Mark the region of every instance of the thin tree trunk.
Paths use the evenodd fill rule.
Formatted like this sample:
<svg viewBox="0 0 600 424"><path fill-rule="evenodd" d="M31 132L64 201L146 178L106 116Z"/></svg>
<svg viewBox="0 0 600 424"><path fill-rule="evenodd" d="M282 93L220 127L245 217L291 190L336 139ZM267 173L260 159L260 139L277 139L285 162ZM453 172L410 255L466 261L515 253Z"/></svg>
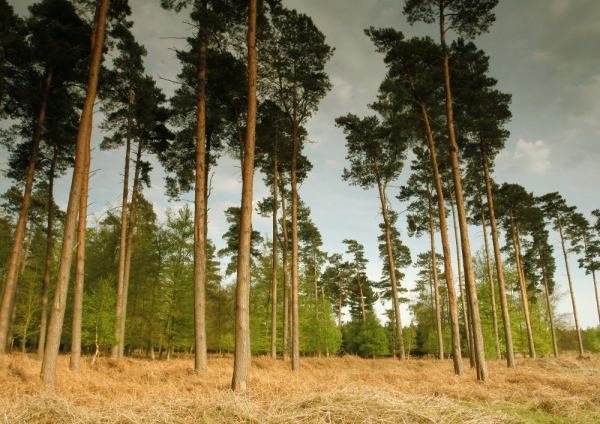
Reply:
<svg viewBox="0 0 600 424"><path fill-rule="evenodd" d="M438 210L440 222L440 231L444 258L445 274L448 291L449 306L451 322L452 350L454 369L456 375L463 375L463 367L460 343L460 334L458 318L458 309L451 262L451 254L448 236L443 191L437 162L435 146L428 115L424 102L419 103L421 109L427 135L432 167L433 176L438 200Z"/></svg>
<svg viewBox="0 0 600 424"><path fill-rule="evenodd" d="M0 307L0 354L4 354L8 335L10 317L12 310L11 305L13 300L17 285L19 265L21 260L22 251L31 198L34 177L39 148L51 84L52 76L52 70L49 70L46 75L42 100L32 139L32 148L27 173L21 209L15 232L15 237L8 266L7 276L2 303Z"/></svg>
<svg viewBox="0 0 600 424"><path fill-rule="evenodd" d="M492 232L492 240L494 251L494 256L496 267L496 273L498 280L499 293L500 297L503 320L505 338L507 367L515 369L514 349L513 346L511 325L503 270L502 260L500 250L499 239L495 214L494 207L492 189L487 158L487 151L483 137L480 141L482 156L482 160L484 172L489 215Z"/></svg>
<svg viewBox="0 0 600 424"><path fill-rule="evenodd" d="M283 361L287 360L288 352L288 345L289 323L290 319L289 308L290 290L288 278L288 252L289 240L287 226L287 213L285 201L285 193L283 187L281 188L282 216L282 230L284 239L283 248L283 276L284 282L283 319L284 319L283 326L283 338L282 359Z"/></svg>
<svg viewBox="0 0 600 424"><path fill-rule="evenodd" d="M443 333L441 313L441 307L439 287L437 268L437 263L435 243L435 229L433 215L433 206L431 193L428 187L429 222L432 260L432 270L434 286L434 292L436 315L436 325L438 337L438 349L439 359L444 359L444 350Z"/></svg>
<svg viewBox="0 0 600 424"><path fill-rule="evenodd" d="M48 202L49 206L48 210L45 267L42 294L42 306L37 354L39 360L43 359L44 350L46 335L48 302L52 259L53 237L54 207L54 195L53 197L55 173L58 151L56 143L53 146L53 156L50 169L49 178L49 189Z"/></svg>
<svg viewBox="0 0 600 424"><path fill-rule="evenodd" d="M553 315L551 302L550 299L550 294L549 287L547 279L545 266L544 263L544 259L542 250L540 246L538 246L538 251L540 256L540 260L542 264L542 275L544 283L545 291L546 303L547 301L548 314L550 325L553 347L554 355L557 359L559 355L557 345Z"/></svg>
<svg viewBox="0 0 600 424"><path fill-rule="evenodd" d="M467 340L468 354L471 368L476 367L475 351L473 341L473 329L471 316L471 312L468 301L469 295L465 290L463 284L461 253L461 245L459 235L459 229L457 224L454 199L452 194L452 190L449 179L446 173L447 187L451 205L451 208L457 256L458 282L461 295L461 300L465 329L465 333Z"/></svg>
<svg viewBox="0 0 600 424"><path fill-rule="evenodd" d="M457 145L455 135L454 127L452 98L450 81L449 60L445 38L444 17L444 10L440 7L440 40L443 51L444 79L444 84L446 99L446 111L449 149L458 216L459 221L466 291L467 291L473 329L473 342L477 366L477 380L488 381L489 378L485 356L484 346L474 274L472 264L472 260L468 230L468 226L464 204Z"/></svg>
<svg viewBox="0 0 600 424"><path fill-rule="evenodd" d="M120 358L124 357L125 335L125 329L127 313L128 299L128 290L130 274L132 251L133 244L132 244L136 221L137 203L137 199L139 191L139 184L141 168L141 158L144 146L142 140L140 139L137 152L134 175L134 180L132 190L132 195L129 214L129 222L127 227L126 250L124 269L123 288L121 303L122 318L119 323L120 327L119 351L118 356Z"/></svg>
<svg viewBox="0 0 600 424"><path fill-rule="evenodd" d="M480 201L482 221L482 228L484 236L484 242L488 275L490 290L490 298L492 309L492 315L494 331L497 359L501 359L501 354L499 338L497 314L495 290L493 276L488 239L483 201L480 196Z"/></svg>
<svg viewBox="0 0 600 424"><path fill-rule="evenodd" d="M195 192L194 256L194 318L195 340L195 371L200 372L205 372L207 368L206 324L205 320L206 308L206 233L207 212L206 171L206 79L207 55L207 32L206 23L202 22L200 26L199 59L197 79L198 83L197 94L198 98L197 107L196 171ZM202 0L202 11L206 16L207 10L207 0Z"/></svg>
<svg viewBox="0 0 600 424"><path fill-rule="evenodd" d="M236 300L235 341L234 368L231 388L235 391L245 391L248 386L249 370L251 359L249 312L250 290L250 257L252 222L252 201L254 166L256 118L256 85L257 73L256 38L257 0L250 0L248 32L248 104L246 138L244 161L242 172L243 179L239 245Z"/></svg>
<svg viewBox="0 0 600 424"><path fill-rule="evenodd" d="M400 309L398 291L396 278L394 258L391 240L391 232L387 209L386 187L385 186L378 177L377 181L385 229L387 255L388 255L390 277L392 289L392 294L396 325L396 329L398 333L400 354L400 360L405 360L405 353ZM379 169L377 161L375 159L374 163L377 175L379 175Z"/></svg>
<svg viewBox="0 0 600 424"><path fill-rule="evenodd" d="M122 308L122 304L124 280L126 251L127 223L128 198L129 172L130 165L131 143L132 114L133 96L133 87L131 83L129 89L127 130L123 189L121 217L118 273L117 290L116 313L116 324L114 327L114 339L118 342L111 348L111 358L120 358L120 343L118 343L121 339L121 322L124 318Z"/></svg>
<svg viewBox="0 0 600 424"><path fill-rule="evenodd" d="M320 341L321 327L319 321L319 317L318 300L319 302L318 293L318 278L316 258L316 251L313 251L313 280L314 284L315 302L315 324L317 325L319 334L319 339ZM318 347L317 353L319 358L321 355L321 351Z"/></svg>
<svg viewBox="0 0 600 424"><path fill-rule="evenodd" d="M78 132L76 157L64 229L61 257L59 265L55 293L42 366L41 375L43 381L50 386L54 386L56 382L56 369L65 309L76 224L79 202L87 158L87 153L90 143L94 104L96 96L98 77L98 72L102 54L108 0L98 0L92 38L92 53L91 57L87 91Z"/></svg>
<svg viewBox="0 0 600 424"><path fill-rule="evenodd" d="M340 275L339 289L338 310L338 327L341 332L342 326L342 317L343 297L343 282Z"/></svg>
<svg viewBox="0 0 600 424"><path fill-rule="evenodd" d="M277 147L275 147L274 156L274 163L273 170L274 174L273 187L273 224L273 234L272 269L272 289L271 302L272 308L271 313L271 356L273 360L277 360L277 282L278 260L277 239L278 241L278 224L277 220L278 202L278 166Z"/></svg>
<svg viewBox="0 0 600 424"><path fill-rule="evenodd" d="M76 271L74 289L74 295L72 325L71 352L69 369L74 372L79 372L80 368L81 346L81 335L83 304L83 295L85 275L85 253L87 218L88 189L89 185L89 176L91 157L91 152L89 148L87 151L87 162L84 171L80 203L79 218L77 236Z"/></svg>
<svg viewBox="0 0 600 424"><path fill-rule="evenodd" d="M292 370L298 372L300 369L299 343L300 341L299 332L298 289L298 260L298 219L297 214L298 204L297 179L298 134L297 133L298 125L294 115L293 122L293 132L292 130L293 145L291 177L292 195L292 267L291 290L291 302L292 352ZM295 89L294 92L294 104L296 104L295 97Z"/></svg>
<svg viewBox="0 0 600 424"><path fill-rule="evenodd" d="M361 308L362 312L363 324L366 324L366 313L365 306L363 289L362 284L360 278L360 274L358 266L358 261L357 263L357 281L358 283L361 300Z"/></svg>
<svg viewBox="0 0 600 424"><path fill-rule="evenodd" d="M530 357L535 359L536 354L530 318L529 305L527 290L521 259L521 254L518 229L515 225L512 210L509 210L510 216L511 228L514 251L515 251L515 258L519 279L520 289L521 293L528 339Z"/></svg>
<svg viewBox="0 0 600 424"><path fill-rule="evenodd" d="M579 323L577 310L575 297L570 272L565 244L564 239L561 221L559 217L557 220L559 229L559 233L561 238L561 242L565 263L570 292L572 303L574 320L577 334L579 351L580 356L584 356L584 351L581 333Z"/></svg>

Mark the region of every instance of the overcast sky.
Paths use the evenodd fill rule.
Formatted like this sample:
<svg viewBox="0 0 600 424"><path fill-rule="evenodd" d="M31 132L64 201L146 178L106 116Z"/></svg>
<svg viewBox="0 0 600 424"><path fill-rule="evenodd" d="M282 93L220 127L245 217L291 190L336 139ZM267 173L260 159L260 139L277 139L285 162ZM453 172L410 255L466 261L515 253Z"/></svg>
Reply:
<svg viewBox="0 0 600 424"><path fill-rule="evenodd" d="M600 144L600 56L600 2L596 0L501 0L496 10L496 22L488 33L474 40L490 57L490 75L499 80L498 89L513 94L512 121L507 126L511 133L505 149L496 159L495 178L498 182L519 183L536 195L557 191L589 218L591 210L600 208L598 199ZM368 272L372 279L380 279L381 264L377 250L378 225L380 221L377 192L348 186L341 178L345 162L345 141L341 130L335 127L333 119L351 112L363 116L370 113L367 105L375 100L378 87L385 74L385 66L362 30L369 27L394 27L409 36L427 34L437 39L436 26L420 24L409 26L402 14L403 0L283 0L284 5L309 15L326 36L326 42L337 50L327 67L333 88L307 126L312 143L307 148L307 154L314 167L299 192L312 211L312 218L322 233L325 251L344 253L343 238L352 238L363 244L370 262ZM175 38L188 36L190 29L185 23L188 11L178 14L161 10L158 0L131 0L134 36L147 47L146 72L156 78L175 79L180 67L171 48L183 45ZM222 211L240 202L241 180L236 161L223 157L214 173L209 216L209 235L218 246L227 227ZM92 168L99 170L91 183L91 211L98 219L109 208L120 204L123 151L101 152L95 149ZM578 269L576 258L571 256L570 263L582 327L597 326L598 322L591 278ZM164 194L164 174L158 163L152 174L153 187L143 190L162 220L167 207L178 208L182 203L169 203ZM561 313L572 312L558 235L551 233L555 249L558 290L566 293L558 308ZM409 239L402 221L401 226L404 241L411 249L413 261L417 254L428 249L428 240ZM57 202L65 208L71 176L67 175L58 184ZM481 228L471 228L472 250L476 251L484 243ZM255 179L255 202L269 194L258 173ZM270 220L255 216L255 229L270 235ZM10 0L18 14L26 15L30 0ZM390 188L389 196L394 210L401 211L406 207L395 199L395 188ZM158 83L169 96L176 87L164 79ZM408 270L403 286L409 289L413 286L414 270ZM97 129L92 137L96 146L103 136ZM411 321L405 306L402 315L405 326ZM408 178L408 165L396 186L400 185ZM3 192L11 183L3 179L0 183Z"/></svg>

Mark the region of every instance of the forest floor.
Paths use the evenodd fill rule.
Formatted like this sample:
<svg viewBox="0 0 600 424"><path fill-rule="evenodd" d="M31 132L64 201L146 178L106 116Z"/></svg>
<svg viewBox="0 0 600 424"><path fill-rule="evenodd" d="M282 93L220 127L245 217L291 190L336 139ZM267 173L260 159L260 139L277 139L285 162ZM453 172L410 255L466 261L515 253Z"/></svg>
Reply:
<svg viewBox="0 0 600 424"><path fill-rule="evenodd" d="M521 422L560 423L600 422L600 357L594 354L589 361L566 354L559 358L517 359L517 370L508 370L504 361L488 361L490 380L487 384L476 381L475 371L464 361L466 373L455 377L451 360L413 359L403 362L391 359L362 359L351 356L323 358L301 358L301 372L293 373L289 362L273 361L267 357L253 357L249 391L240 395L229 390L233 366L233 357L210 356L207 374L199 375L193 371L193 357L179 357L166 362L127 358L120 360L101 358L92 366L90 357L82 358L81 372L75 375L68 370L68 355L59 358L57 387L53 390L46 389L39 378L40 362L33 357L15 354L0 357L0 423L231 423L237 422L260 423L414 423L517 423Z"/></svg>

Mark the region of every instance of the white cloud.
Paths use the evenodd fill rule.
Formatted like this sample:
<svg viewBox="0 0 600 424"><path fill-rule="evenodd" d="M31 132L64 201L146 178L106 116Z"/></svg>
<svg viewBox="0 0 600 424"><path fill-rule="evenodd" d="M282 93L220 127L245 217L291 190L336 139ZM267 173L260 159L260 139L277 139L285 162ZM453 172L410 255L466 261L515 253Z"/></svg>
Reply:
<svg viewBox="0 0 600 424"><path fill-rule="evenodd" d="M515 163L519 169L527 173L536 174L543 174L551 168L551 163L549 159L551 152L551 148L547 147L544 141L540 140L533 142L528 142L522 139L520 139L517 143L516 149L513 158Z"/></svg>

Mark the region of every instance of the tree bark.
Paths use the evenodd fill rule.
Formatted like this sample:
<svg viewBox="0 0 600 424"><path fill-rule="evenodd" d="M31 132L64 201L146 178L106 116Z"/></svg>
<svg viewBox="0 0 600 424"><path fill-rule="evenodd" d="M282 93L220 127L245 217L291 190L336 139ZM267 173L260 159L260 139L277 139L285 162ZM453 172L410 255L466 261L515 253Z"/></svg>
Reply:
<svg viewBox="0 0 600 424"><path fill-rule="evenodd" d="M98 72L102 55L108 0L98 0L93 32L91 57L87 91L78 132L75 164L65 222L61 255L58 271L56 287L52 310L48 328L48 332L41 373L42 380L49 386L54 386L56 382L56 369L65 309L74 240L76 222L86 160L90 142L94 103L96 97L98 78Z"/></svg>
<svg viewBox="0 0 600 424"><path fill-rule="evenodd" d="M252 223L252 201L254 166L256 119L256 83L257 77L256 34L257 0L250 0L248 32L248 104L246 138L244 161L242 172L243 179L239 245L238 256L238 266L236 300L235 340L234 368L231 388L235 391L245 391L248 386L249 370L251 358L249 310L250 292L250 258Z"/></svg>
<svg viewBox="0 0 600 424"><path fill-rule="evenodd" d="M200 372L205 372L207 368L206 323L205 324L206 304L206 249L207 195L205 187L207 183L206 178L206 80L207 54L207 23L202 21L199 31L200 38L199 47L199 58L197 79L198 83L197 94L198 98L197 107L196 162L195 199L194 250L194 318L195 340L195 371ZM202 11L206 16L207 10L207 0L202 0Z"/></svg>
<svg viewBox="0 0 600 424"><path fill-rule="evenodd" d="M515 225L512 210L509 210L510 216L511 228L514 251L515 251L515 259L519 278L520 290L522 295L522 299L527 331L530 357L535 359L536 355L535 346L533 337L530 317L528 297L524 273L522 268L520 244L519 239L518 229Z"/></svg>
<svg viewBox="0 0 600 424"><path fill-rule="evenodd" d="M77 236L76 271L74 289L74 294L72 324L71 352L69 368L71 371L79 373L80 368L81 346L81 335L83 304L83 297L85 274L85 248L86 242L87 212L89 176L91 157L91 149L87 148L87 158L83 176L82 189L80 197L79 216Z"/></svg>
<svg viewBox="0 0 600 424"><path fill-rule="evenodd" d="M283 187L281 188L282 216L282 230L284 239L283 248L283 274L284 284L283 315L284 323L283 321L282 359L283 361L287 360L288 352L288 341L290 315L289 312L290 307L289 303L290 297L290 290L288 278L288 252L289 240L287 226L287 213L285 201L285 193Z"/></svg>
<svg viewBox="0 0 600 424"><path fill-rule="evenodd" d="M557 345L553 315L551 302L550 299L550 293L546 274L546 270L544 264L544 259L542 251L538 245L538 251L540 256L540 260L542 264L542 273L545 289L545 295L547 304L549 321L550 323L551 332L553 347L554 355L557 359L559 355Z"/></svg>
<svg viewBox="0 0 600 424"><path fill-rule="evenodd" d="M126 250L127 224L128 196L129 172L130 165L131 145L132 112L133 98L133 87L131 83L129 88L128 111L128 116L126 142L125 162L124 173L121 219L119 254L118 279L117 284L116 319L116 324L114 327L114 338L117 342L121 340L121 326L120 324L123 319L122 302L124 281ZM115 344L117 345L112 346L111 353L112 358L120 358L120 343Z"/></svg>
<svg viewBox="0 0 600 424"><path fill-rule="evenodd" d="M495 290L493 276L490 254L489 249L489 245L486 225L486 221L483 202L480 196L480 200L482 223L482 228L484 236L484 242L488 275L490 290L490 298L492 309L492 315L494 331L497 359L501 359L501 354L499 338L497 314Z"/></svg>
<svg viewBox="0 0 600 424"><path fill-rule="evenodd" d="M500 250L499 239L495 214L491 182L487 157L487 151L483 137L480 141L482 155L482 159L486 188L486 193L492 233L492 240L494 251L494 256L496 268L503 320L505 338L507 367L515 369L514 349L513 346L511 325L503 270L502 260Z"/></svg>
<svg viewBox="0 0 600 424"><path fill-rule="evenodd" d="M12 248L7 272L7 276L2 303L0 307L0 354L4 354L6 343L8 336L8 327L12 310L11 306L17 286L18 274L29 211L35 170L48 101L52 78L52 70L49 70L46 75L42 100L32 139L32 148L27 173L25 187L21 209L15 232L15 237Z"/></svg>
<svg viewBox="0 0 600 424"><path fill-rule="evenodd" d="M387 255L388 255L390 277L392 289L393 302L396 324L396 329L398 333L400 356L400 360L405 360L405 353L400 309L398 291L395 270L395 266L391 240L391 232L387 209L387 199L385 191L385 185L383 184L378 176L377 181L382 210L382 214L384 222L385 230ZM379 169L377 161L375 159L374 163L377 174L379 175Z"/></svg>
<svg viewBox="0 0 600 424"><path fill-rule="evenodd" d="M52 259L53 237L54 207L54 195L53 197L55 173L58 151L56 143L53 146L53 156L50 169L49 178L49 189L48 202L49 206L48 210L45 267L42 294L42 306L37 354L39 360L43 359L44 350L46 335L49 290Z"/></svg>
<svg viewBox="0 0 600 424"><path fill-rule="evenodd" d="M272 269L272 286L271 303L272 307L271 314L271 356L273 360L277 360L277 282L278 260L278 251L277 247L278 233L277 213L278 209L278 168L277 147L275 147L274 156L274 163L273 170L274 174L273 187L273 203L272 218L273 234Z"/></svg>
<svg viewBox="0 0 600 424"><path fill-rule="evenodd" d="M559 229L559 233L561 238L561 242L565 263L570 292L572 303L574 320L578 339L578 344L580 356L584 356L584 351L580 328L579 323L577 310L575 297L570 272L565 244L564 239L561 219L557 216L557 221Z"/></svg>
<svg viewBox="0 0 600 424"><path fill-rule="evenodd" d="M435 229L433 215L433 206L431 193L428 187L429 222L431 246L432 262L432 270L434 286L434 292L436 315L436 325L438 337L438 351L439 359L444 360L444 350L443 333L441 313L441 307L439 287L437 268L437 263L435 243Z"/></svg>
<svg viewBox="0 0 600 424"><path fill-rule="evenodd" d="M460 334L458 318L458 309L455 289L454 287L450 248L447 231L447 225L445 211L443 191L437 162L435 146L430 123L426 108L424 103L420 101L419 105L421 109L427 136L430 153L434 183L438 200L438 210L440 222L440 230L444 259L446 283L447 283L449 304L451 323L452 345L452 353L455 375L463 375L463 367L460 343Z"/></svg>
<svg viewBox="0 0 600 424"><path fill-rule="evenodd" d="M468 301L469 295L464 288L463 284L463 280L461 256L461 246L458 227L456 219L455 205L452 193L452 190L447 173L446 175L447 185L450 202L452 215L456 249L457 255L458 283L461 295L461 300L465 329L465 333L467 340L468 354L471 368L476 367L475 351L473 341L473 329L471 316L471 312Z"/></svg>

